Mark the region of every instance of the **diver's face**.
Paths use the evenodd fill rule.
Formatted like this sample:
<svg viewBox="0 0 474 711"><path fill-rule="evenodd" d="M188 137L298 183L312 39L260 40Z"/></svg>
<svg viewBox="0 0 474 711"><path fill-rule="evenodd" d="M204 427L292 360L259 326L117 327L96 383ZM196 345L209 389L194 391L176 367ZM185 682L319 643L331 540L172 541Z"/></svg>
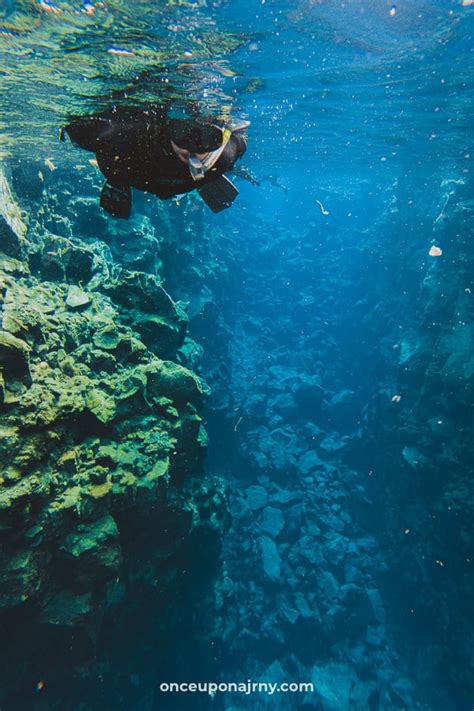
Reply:
<svg viewBox="0 0 474 711"><path fill-rule="evenodd" d="M187 165L189 157L192 155L199 159L201 161L205 160L209 154L208 152L204 153L195 153L193 155L190 151L179 147L171 140L171 144L175 153L182 162Z"/></svg>

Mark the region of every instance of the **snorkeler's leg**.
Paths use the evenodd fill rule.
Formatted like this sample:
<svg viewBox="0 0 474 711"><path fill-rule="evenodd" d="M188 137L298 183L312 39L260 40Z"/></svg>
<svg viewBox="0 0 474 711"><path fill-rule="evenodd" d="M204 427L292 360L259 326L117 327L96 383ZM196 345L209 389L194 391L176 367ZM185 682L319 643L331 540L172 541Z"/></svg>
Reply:
<svg viewBox="0 0 474 711"><path fill-rule="evenodd" d="M106 181L102 189L100 200L101 207L113 216L124 219L128 219L130 215L132 199L130 186L116 186L107 181Z"/></svg>

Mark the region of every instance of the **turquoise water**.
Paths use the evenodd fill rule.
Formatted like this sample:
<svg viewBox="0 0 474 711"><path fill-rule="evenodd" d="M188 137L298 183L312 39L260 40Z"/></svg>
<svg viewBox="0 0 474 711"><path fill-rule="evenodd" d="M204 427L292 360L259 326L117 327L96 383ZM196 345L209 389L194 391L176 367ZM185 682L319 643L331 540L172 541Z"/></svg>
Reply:
<svg viewBox="0 0 474 711"><path fill-rule="evenodd" d="M0 344L2 407L0 554L6 574L0 579L0 623L5 646L0 674L0 708L90 711L177 709L364 711L470 711L474 702L474 622L472 614L474 497L472 481L474 404L472 121L473 7L465 0L365 0L247 0L48 2L6 0L0 4L0 276L5 302ZM102 177L90 154L58 137L71 116L87 116L115 105L146 107L157 100L178 106L192 100L205 114L250 121L248 149L241 162L252 180L230 175L240 193L232 207L214 216L195 193L164 202L135 190L130 221L112 219L98 208ZM310 682L314 689L292 693L168 693L160 685L172 682ZM162 360L190 369L206 383L172 369L161 372ZM63 307L74 295L85 302Z"/></svg>

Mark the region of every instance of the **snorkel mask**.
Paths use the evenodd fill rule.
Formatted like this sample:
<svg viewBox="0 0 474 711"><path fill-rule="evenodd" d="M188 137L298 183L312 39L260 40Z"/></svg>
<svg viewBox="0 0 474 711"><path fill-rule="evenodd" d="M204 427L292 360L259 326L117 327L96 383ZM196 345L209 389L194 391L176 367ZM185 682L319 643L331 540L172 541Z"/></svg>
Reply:
<svg viewBox="0 0 474 711"><path fill-rule="evenodd" d="M197 182L203 179L205 175L215 164L222 154L233 132L247 127L250 122L242 122L228 126L211 123L199 123L195 121L181 120L177 119L170 122L170 130L173 146L189 151L186 160L192 179ZM196 154L202 154L207 153L205 159L199 159Z"/></svg>
<svg viewBox="0 0 474 711"><path fill-rule="evenodd" d="M189 170L193 180L197 181L203 179L205 176L205 169L202 161L192 154L190 154L187 160Z"/></svg>

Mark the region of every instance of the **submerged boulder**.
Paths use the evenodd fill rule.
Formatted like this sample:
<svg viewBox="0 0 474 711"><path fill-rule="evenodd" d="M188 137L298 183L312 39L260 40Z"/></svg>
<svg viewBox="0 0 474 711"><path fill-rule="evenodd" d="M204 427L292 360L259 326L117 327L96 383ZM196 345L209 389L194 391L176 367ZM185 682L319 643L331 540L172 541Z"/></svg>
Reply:
<svg viewBox="0 0 474 711"><path fill-rule="evenodd" d="M0 365L4 370L6 378L13 377L22 377L29 374L29 357L31 352L31 348L26 342L6 331L0 331Z"/></svg>
<svg viewBox="0 0 474 711"><path fill-rule="evenodd" d="M116 268L108 281L103 285L102 289L118 307L124 322L135 330L148 348L161 357L166 358L172 357L183 344L187 322L187 317L179 305L174 302L163 287L159 279L154 275L136 271L131 271L121 268Z"/></svg>
<svg viewBox="0 0 474 711"><path fill-rule="evenodd" d="M43 555L38 551L33 550L11 551L5 549L0 556L0 610L13 608L27 602L39 593L45 577L44 565L46 561Z"/></svg>
<svg viewBox="0 0 474 711"><path fill-rule="evenodd" d="M324 666L314 666L311 675L311 680L314 686L314 690L323 711L349 711L352 707L351 696L351 692L358 679L357 675L353 669L349 665L341 663L331 663Z"/></svg>
<svg viewBox="0 0 474 711"><path fill-rule="evenodd" d="M264 487L256 485L247 488L246 493L246 498L248 507L253 511L257 511L262 508L266 506L268 500L268 496L267 492Z"/></svg>
<svg viewBox="0 0 474 711"><path fill-rule="evenodd" d="M84 307L91 303L91 299L89 295L84 291L75 285L71 285L69 288L66 300L66 305L72 309L76 309Z"/></svg>
<svg viewBox="0 0 474 711"><path fill-rule="evenodd" d="M80 524L75 532L69 535L61 546L61 550L65 563L70 571L70 577L74 585L88 589L108 580L117 574L121 560L121 550L119 542L119 532L113 517L108 514L98 520L85 524Z"/></svg>
<svg viewBox="0 0 474 711"><path fill-rule="evenodd" d="M5 173L0 167L0 251L11 257L17 258L22 256L27 229L22 212L15 196L11 189Z"/></svg>
<svg viewBox="0 0 474 711"><path fill-rule="evenodd" d="M201 380L191 371L171 361L162 361L148 369L148 379L147 390L149 398L155 398L164 396L169 398L179 406L188 402L195 404L199 403L204 393L204 389Z"/></svg>
<svg viewBox="0 0 474 711"><path fill-rule="evenodd" d="M317 417L326 394L317 377L304 377L293 387L293 396L294 400L299 407L302 415L310 420Z"/></svg>
<svg viewBox="0 0 474 711"><path fill-rule="evenodd" d="M263 533L268 534L271 538L275 538L280 534L284 527L285 523L283 515L281 510L274 507L268 506L263 509L263 517L260 528Z"/></svg>
<svg viewBox="0 0 474 711"><path fill-rule="evenodd" d="M273 582L278 582L280 578L280 572L281 562L277 547L273 540L269 537L264 535L260 539L260 544L262 556L263 570L268 579Z"/></svg>

